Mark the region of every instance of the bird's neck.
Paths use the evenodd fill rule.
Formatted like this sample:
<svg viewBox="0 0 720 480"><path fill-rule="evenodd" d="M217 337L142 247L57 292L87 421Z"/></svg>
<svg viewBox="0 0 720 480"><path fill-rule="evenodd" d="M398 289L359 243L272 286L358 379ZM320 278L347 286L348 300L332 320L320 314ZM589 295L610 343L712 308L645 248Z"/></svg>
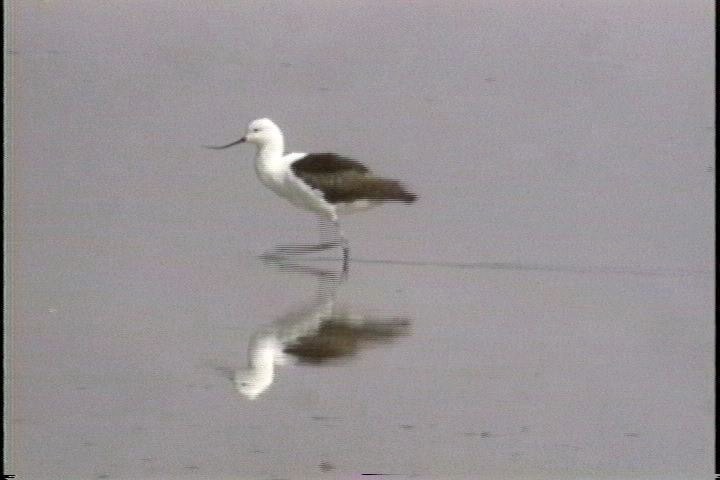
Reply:
<svg viewBox="0 0 720 480"><path fill-rule="evenodd" d="M256 155L256 159L258 163L271 163L276 160L282 158L284 151L284 141L281 135L279 137L258 147Z"/></svg>
<svg viewBox="0 0 720 480"><path fill-rule="evenodd" d="M282 137L259 146L255 158L255 169L256 173L263 184L272 189L281 182L281 178L283 174L283 168L284 164L283 160L284 146Z"/></svg>

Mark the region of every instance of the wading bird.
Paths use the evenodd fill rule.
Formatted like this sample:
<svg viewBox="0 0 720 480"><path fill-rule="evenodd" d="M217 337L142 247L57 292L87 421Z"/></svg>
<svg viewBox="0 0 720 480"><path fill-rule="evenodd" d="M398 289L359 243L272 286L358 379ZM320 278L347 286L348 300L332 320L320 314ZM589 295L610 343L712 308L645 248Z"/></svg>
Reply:
<svg viewBox="0 0 720 480"><path fill-rule="evenodd" d="M338 223L338 215L363 211L385 202L397 201L407 203L415 202L417 196L406 189L399 181L375 176L368 167L357 161L334 153L284 153L284 136L279 127L271 119L263 118L250 122L246 133L241 139L222 146L207 146L213 149L223 149L243 143L256 144L255 169L261 183L296 206L318 214L321 236L320 243L316 245L289 245L277 247L272 254L298 254L319 251L341 246L343 253L343 269L347 270L349 258L349 245Z"/></svg>

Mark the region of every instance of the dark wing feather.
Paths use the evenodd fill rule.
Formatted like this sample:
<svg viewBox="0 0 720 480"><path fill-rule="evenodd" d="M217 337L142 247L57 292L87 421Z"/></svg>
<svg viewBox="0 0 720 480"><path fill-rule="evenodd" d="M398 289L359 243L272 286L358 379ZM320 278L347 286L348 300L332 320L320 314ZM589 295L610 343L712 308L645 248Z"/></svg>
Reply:
<svg viewBox="0 0 720 480"><path fill-rule="evenodd" d="M369 169L360 162L332 153L316 153L309 154L293 163L292 168L294 173L299 176L303 173L311 174L314 173L335 173L343 171L351 171L363 173L368 173Z"/></svg>
<svg viewBox="0 0 720 480"><path fill-rule="evenodd" d="M295 162L291 166L293 173L314 189L320 190L327 201L332 203L351 202L358 200L393 201L413 202L417 196L409 192L398 181L376 177L371 174L369 169L357 161L331 153L310 154Z"/></svg>

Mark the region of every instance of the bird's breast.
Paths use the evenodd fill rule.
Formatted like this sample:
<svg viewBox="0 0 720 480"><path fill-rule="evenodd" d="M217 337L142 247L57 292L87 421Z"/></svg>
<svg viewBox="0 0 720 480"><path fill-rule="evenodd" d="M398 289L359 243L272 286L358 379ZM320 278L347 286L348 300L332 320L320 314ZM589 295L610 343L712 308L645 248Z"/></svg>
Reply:
<svg viewBox="0 0 720 480"><path fill-rule="evenodd" d="M274 164L277 162L271 162L261 156L256 159L255 168L258 179L267 187L279 194L277 190L283 184L283 170L280 165Z"/></svg>
<svg viewBox="0 0 720 480"><path fill-rule="evenodd" d="M260 181L268 188L278 195L284 198L297 207L307 210L322 213L331 214L328 210L332 208L324 201L320 192L314 190L304 183L297 177L293 175L288 165L283 164L286 162L268 162L260 157L256 163L256 173Z"/></svg>

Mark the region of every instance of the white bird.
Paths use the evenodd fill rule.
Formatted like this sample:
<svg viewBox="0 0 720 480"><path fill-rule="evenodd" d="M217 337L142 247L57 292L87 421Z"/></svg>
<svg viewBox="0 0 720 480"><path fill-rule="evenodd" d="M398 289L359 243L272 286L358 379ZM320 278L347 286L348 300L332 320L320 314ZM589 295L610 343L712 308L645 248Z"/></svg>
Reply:
<svg viewBox="0 0 720 480"><path fill-rule="evenodd" d="M349 257L349 245L338 224L338 215L362 211L388 201L413 202L418 196L408 191L399 181L374 176L368 167L352 159L332 153L284 153L284 136L279 127L270 119L262 118L249 123L246 134L240 139L224 146L208 146L214 149L223 149L242 143L256 144L255 169L258 177L264 185L299 208L319 214L321 231L321 244L309 246L283 246L276 249L277 253L303 253L323 250L341 245L343 252L343 266L346 271ZM329 224L334 227L333 237L329 240L323 238Z"/></svg>

